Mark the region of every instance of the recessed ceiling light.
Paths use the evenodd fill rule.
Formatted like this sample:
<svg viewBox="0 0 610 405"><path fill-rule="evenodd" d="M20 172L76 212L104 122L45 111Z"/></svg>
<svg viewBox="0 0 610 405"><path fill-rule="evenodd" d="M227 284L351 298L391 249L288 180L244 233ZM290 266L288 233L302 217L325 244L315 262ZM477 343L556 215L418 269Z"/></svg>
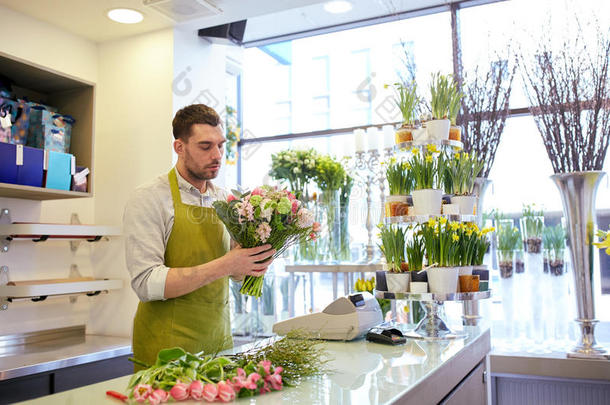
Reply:
<svg viewBox="0 0 610 405"><path fill-rule="evenodd" d="M143 19L143 14L138 11L130 9L120 8L116 8L118 9L113 9L107 12L107 16L112 20L119 23L128 24L133 24L141 22Z"/></svg>
<svg viewBox="0 0 610 405"><path fill-rule="evenodd" d="M330 13L337 14L344 13L349 11L352 9L352 5L349 1L343 0L332 0L334 1L329 1L324 4L324 10Z"/></svg>

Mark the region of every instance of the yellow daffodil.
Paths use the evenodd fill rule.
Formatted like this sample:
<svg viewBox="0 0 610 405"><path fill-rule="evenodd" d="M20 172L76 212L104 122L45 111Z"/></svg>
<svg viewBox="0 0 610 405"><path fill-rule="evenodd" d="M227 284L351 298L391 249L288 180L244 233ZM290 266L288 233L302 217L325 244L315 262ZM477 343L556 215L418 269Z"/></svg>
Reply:
<svg viewBox="0 0 610 405"><path fill-rule="evenodd" d="M454 242L458 242L460 238L459 237L457 234L453 234L452 237L452 238Z"/></svg>
<svg viewBox="0 0 610 405"><path fill-rule="evenodd" d="M418 155L419 151L419 149L417 148L413 148L411 151L412 154L414 155Z"/></svg>
<svg viewBox="0 0 610 405"><path fill-rule="evenodd" d="M458 153L462 151L462 148L461 147L457 147L456 149L455 147L455 151Z"/></svg>
<svg viewBox="0 0 610 405"><path fill-rule="evenodd" d="M411 165L407 162L404 163L404 168L407 170L411 170L412 166L411 168Z"/></svg>
<svg viewBox="0 0 610 405"><path fill-rule="evenodd" d="M599 236L606 237L600 242L594 242L593 244L597 247L601 249L606 247L606 254L610 256L610 232L604 234L604 232L603 231L598 233Z"/></svg>
<svg viewBox="0 0 610 405"><path fill-rule="evenodd" d="M473 232L474 231L470 229L466 231L466 235L469 237L472 236Z"/></svg>
<svg viewBox="0 0 610 405"><path fill-rule="evenodd" d="M465 152L464 153L463 151L462 156L464 159L469 159L469 154Z"/></svg>
<svg viewBox="0 0 610 405"><path fill-rule="evenodd" d="M445 225L447 223L447 219L445 217L441 217L440 219L439 217L439 222L441 225Z"/></svg>
<svg viewBox="0 0 610 405"><path fill-rule="evenodd" d="M427 163L431 163L433 160L433 156L431 155L427 155L425 159Z"/></svg>
<svg viewBox="0 0 610 405"><path fill-rule="evenodd" d="M432 228L436 226L436 220L433 218L428 221L428 226Z"/></svg>
<svg viewBox="0 0 610 405"><path fill-rule="evenodd" d="M427 151L430 153L438 153L440 152L437 148L435 144L431 144L427 145Z"/></svg>
<svg viewBox="0 0 610 405"><path fill-rule="evenodd" d="M459 227L461 231L465 231L467 227L466 226L464 223L460 223L459 226Z"/></svg>
<svg viewBox="0 0 610 405"><path fill-rule="evenodd" d="M450 223L450 228L452 231L456 231L460 228L460 224L459 223L454 221Z"/></svg>
<svg viewBox="0 0 610 405"><path fill-rule="evenodd" d="M456 153L454 156L455 161L456 160L460 160L460 153Z"/></svg>

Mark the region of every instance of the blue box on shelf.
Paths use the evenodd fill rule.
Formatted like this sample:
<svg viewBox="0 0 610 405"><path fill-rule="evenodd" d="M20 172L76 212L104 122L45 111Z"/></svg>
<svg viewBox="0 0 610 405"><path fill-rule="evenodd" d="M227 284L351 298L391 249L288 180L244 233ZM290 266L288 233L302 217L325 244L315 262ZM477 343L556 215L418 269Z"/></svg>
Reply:
<svg viewBox="0 0 610 405"><path fill-rule="evenodd" d="M43 171L44 153L42 150L6 143L0 143L0 182L38 187L42 187L43 181Z"/></svg>
<svg viewBox="0 0 610 405"><path fill-rule="evenodd" d="M45 151L45 168L46 172L45 187L48 188L62 190L70 190L72 175L74 174L75 166L74 155L52 151Z"/></svg>

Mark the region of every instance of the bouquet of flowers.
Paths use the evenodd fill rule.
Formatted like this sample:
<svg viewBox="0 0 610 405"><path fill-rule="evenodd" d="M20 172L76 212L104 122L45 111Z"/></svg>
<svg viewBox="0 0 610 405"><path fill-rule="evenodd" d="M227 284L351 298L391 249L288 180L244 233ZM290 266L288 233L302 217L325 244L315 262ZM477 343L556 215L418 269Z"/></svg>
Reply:
<svg viewBox="0 0 610 405"><path fill-rule="evenodd" d="M274 180L283 180L287 182L291 190L296 193L303 193L298 198L304 198L308 197L306 188L309 182L317 176L317 164L319 157L318 153L313 149L307 150L288 150L282 151L276 154L272 154L272 162L269 174Z"/></svg>
<svg viewBox="0 0 610 405"><path fill-rule="evenodd" d="M319 223L314 222L314 216L311 211L302 206L302 204L291 192L267 186L263 186L243 194L236 192L228 197L226 201L217 201L212 204L220 219L225 225L231 237L243 248L250 248L269 244L277 251L272 257L279 257L288 247L311 240L315 240L320 229ZM262 293L263 277L246 276L240 292L243 294L260 297Z"/></svg>

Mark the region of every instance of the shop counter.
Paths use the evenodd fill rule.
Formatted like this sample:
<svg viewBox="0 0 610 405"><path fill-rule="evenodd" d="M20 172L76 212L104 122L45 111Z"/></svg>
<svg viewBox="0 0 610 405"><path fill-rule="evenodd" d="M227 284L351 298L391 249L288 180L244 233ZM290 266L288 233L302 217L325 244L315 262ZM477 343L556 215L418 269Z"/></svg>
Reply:
<svg viewBox="0 0 610 405"><path fill-rule="evenodd" d="M402 403L433 404L437 403L454 404L466 403L473 404L487 404L490 393L487 372L488 354L491 348L489 329L471 326L465 328L466 338L446 341L428 342L409 339L405 345L391 346L369 342L363 339L347 342L328 342L326 348L332 360L328 367L333 371L325 375L308 379L295 387L286 387L282 390L251 398L237 399L238 403L276 404L280 403L301 404L383 404ZM106 390L125 391L130 375L40 398L25 403L32 404L101 403L116 404L116 400L105 396ZM239 351L246 347L233 349ZM185 401L186 404L195 402Z"/></svg>

